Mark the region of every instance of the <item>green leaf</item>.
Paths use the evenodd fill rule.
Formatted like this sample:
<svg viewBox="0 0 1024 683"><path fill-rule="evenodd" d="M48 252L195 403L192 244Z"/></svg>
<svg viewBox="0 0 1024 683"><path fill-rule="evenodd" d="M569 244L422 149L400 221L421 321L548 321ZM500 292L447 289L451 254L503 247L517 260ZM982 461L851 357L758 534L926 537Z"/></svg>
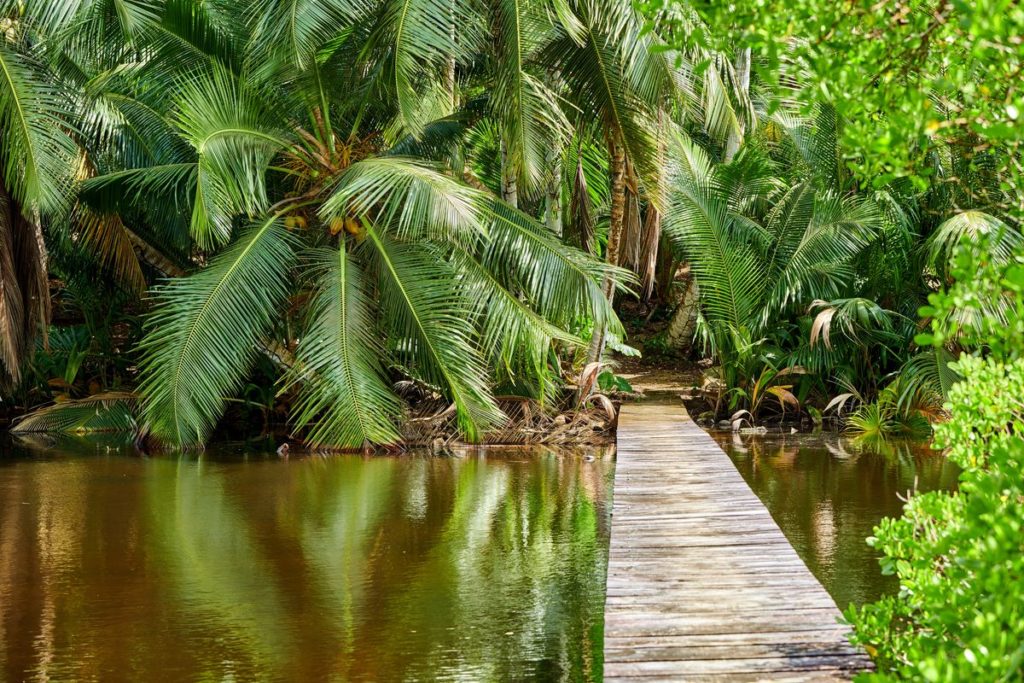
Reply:
<svg viewBox="0 0 1024 683"><path fill-rule="evenodd" d="M318 250L312 254L312 265L315 270L315 283L308 310L308 323L296 353L300 364L290 373L289 381L298 383L301 388L293 413L296 428L309 428L306 439L311 445L347 448L361 448L368 444L389 444L401 439L394 425L401 413L401 404L387 381L381 361L384 351L380 334L374 321L369 287L360 268L343 248Z"/></svg>
<svg viewBox="0 0 1024 683"><path fill-rule="evenodd" d="M155 291L156 309L146 322L146 335L141 345L143 353L139 391L143 398L143 416L153 435L171 445L186 446L202 444L223 412L224 400L239 389L255 357L255 345L268 330L287 293L287 272L294 260L293 239L275 216L251 227L238 241L212 260L208 267L188 277L172 280Z"/></svg>
<svg viewBox="0 0 1024 683"><path fill-rule="evenodd" d="M378 274L379 301L383 316L399 355L407 359L414 373L423 380L437 387L455 403L459 427L469 440L479 439L482 430L498 421L502 415L490 393L485 366L475 343L470 311L455 274L439 252L427 244L399 242L382 233L367 221L363 221L368 237L366 246L372 249L371 258Z"/></svg>

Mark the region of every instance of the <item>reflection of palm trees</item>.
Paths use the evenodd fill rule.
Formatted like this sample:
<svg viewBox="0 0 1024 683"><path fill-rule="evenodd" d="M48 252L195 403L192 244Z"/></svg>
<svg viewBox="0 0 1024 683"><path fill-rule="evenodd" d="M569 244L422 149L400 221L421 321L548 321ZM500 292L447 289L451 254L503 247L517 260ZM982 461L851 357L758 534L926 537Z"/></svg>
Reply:
<svg viewBox="0 0 1024 683"><path fill-rule="evenodd" d="M429 463L433 478L428 493L428 526L442 529L396 572L394 555L379 557L373 571L378 599L363 636L370 638L399 633L414 644L405 652L396 647L357 662L349 671L351 679L379 678L403 669L410 675L438 676L458 670L483 679L513 679L545 674L523 666L548 667L581 676L599 658L601 641L587 633L593 620L600 628L607 535L598 536L595 505L607 498L607 487L596 501L586 496L583 473L607 471L607 461L585 465L577 458L564 458L551 454L519 454L514 461L473 457ZM553 626L556 633L572 634L558 641L551 638Z"/></svg>
<svg viewBox="0 0 1024 683"><path fill-rule="evenodd" d="M851 601L862 602L878 597L879 591L892 586L890 579L881 577L873 551L866 546L865 540L882 517L899 515L903 504L900 496L916 485L921 491L955 486L956 467L925 445L891 440L883 445L828 434L752 436L741 439L741 448L734 447L735 436L722 434L718 439L748 483L764 502L804 560L843 608Z"/></svg>
<svg viewBox="0 0 1024 683"><path fill-rule="evenodd" d="M177 594L175 602L187 612L186 620L205 624L220 633L228 645L223 653L224 661L208 663L218 668L208 673L221 676L238 669L254 672L285 672L289 655L296 647L291 633L284 629L285 609L274 578L246 522L244 512L230 501L224 476L217 467L183 458L176 462L159 460L153 466L163 471L147 478L147 501L150 507L150 522L155 533L162 573L169 578L170 588Z"/></svg>
<svg viewBox="0 0 1024 683"><path fill-rule="evenodd" d="M95 458L0 469L0 679L20 680L41 670L41 658L48 658L51 677L76 680L161 674L168 678L211 679L391 680L448 673L495 679L599 677L610 458L586 462L579 456L521 450L513 457L318 458L220 463L199 459Z"/></svg>

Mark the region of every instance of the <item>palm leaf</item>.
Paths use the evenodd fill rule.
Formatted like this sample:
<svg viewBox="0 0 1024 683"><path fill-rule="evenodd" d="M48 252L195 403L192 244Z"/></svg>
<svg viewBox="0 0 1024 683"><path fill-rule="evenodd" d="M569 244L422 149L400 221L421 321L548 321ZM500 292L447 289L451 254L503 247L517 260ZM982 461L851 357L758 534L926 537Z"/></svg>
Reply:
<svg viewBox="0 0 1024 683"><path fill-rule="evenodd" d="M467 61L482 36L478 14L468 0L388 0L382 3L377 22L363 50L363 58L375 64L379 88L390 97L397 107L399 128L403 132L418 136L426 122L434 118L431 109L423 106L430 97L431 89L439 83L442 69L447 69L450 60Z"/></svg>
<svg viewBox="0 0 1024 683"><path fill-rule="evenodd" d="M483 238L487 222L482 198L487 194L462 184L434 167L412 159L393 156L369 159L355 163L344 172L319 211L322 218L350 215L371 217L379 225L385 225L396 235L405 240L425 237L471 243Z"/></svg>
<svg viewBox="0 0 1024 683"><path fill-rule="evenodd" d="M745 328L756 322L765 287L765 267L755 251L747 241L735 239L732 229L734 221L729 212L723 189L715 175L707 154L689 140L683 140L678 143L679 154L672 175L675 189L669 209L663 220L663 229L675 248L691 262L691 269L701 292L701 301L707 323L720 330Z"/></svg>
<svg viewBox="0 0 1024 683"><path fill-rule="evenodd" d="M923 398L934 403L941 403L948 397L951 387L963 378L950 366L955 359L951 353L943 348L930 348L922 351L909 358L900 369L898 375L900 392L897 399L898 407L903 408L915 401L919 401Z"/></svg>
<svg viewBox="0 0 1024 683"><path fill-rule="evenodd" d="M275 153L288 146L288 134L282 130L283 123L273 109L265 104L261 95L242 79L221 68L215 68L208 74L198 75L185 83L179 100L176 122L185 138L192 144L198 156L197 177L191 230L200 247L210 248L228 240L231 235L233 217L239 215L251 218L260 214L268 205L264 175L268 164Z"/></svg>
<svg viewBox="0 0 1024 683"><path fill-rule="evenodd" d="M71 117L66 98L55 86L43 67L28 57L13 50L8 42L0 45L0 128L3 132L0 154L3 165L3 182L14 199L20 204L48 212L57 211L68 204L71 175L77 150L69 132Z"/></svg>
<svg viewBox="0 0 1024 683"><path fill-rule="evenodd" d="M255 225L227 250L213 259L209 267L188 277L174 280L156 290L156 309L146 322L146 335L141 345L143 356L139 391L143 398L143 417L155 437L174 445L201 444L211 431L223 410L225 398L237 391L256 354L255 345L269 329L277 308L287 293L287 271L294 259L292 238L275 216Z"/></svg>
<svg viewBox="0 0 1024 683"><path fill-rule="evenodd" d="M988 244L991 254L1002 262L1007 262L1024 242L1021 232L996 217L981 211L963 211L944 221L927 240L928 253L932 265L944 268L950 263L957 247L966 242L976 242L984 238L989 240Z"/></svg>
<svg viewBox="0 0 1024 683"><path fill-rule="evenodd" d="M500 122L502 139L506 149L506 162L522 188L529 192L539 187L544 177L545 155L550 148L560 149L567 137L569 124L558 104L559 98L543 80L528 71L528 65L542 45L552 27L542 3L531 0L495 0L492 6L492 32L495 42L495 82L490 94L492 109Z"/></svg>
<svg viewBox="0 0 1024 683"><path fill-rule="evenodd" d="M570 345L581 346L586 342L542 318L524 298L509 290L482 264L471 254L463 252L456 254L454 265L466 280L466 297L481 330L480 346L492 367L496 368L512 381L530 380L538 386L543 386L548 379L547 361L552 341L557 340Z"/></svg>
<svg viewBox="0 0 1024 683"><path fill-rule="evenodd" d="M12 433L18 434L46 432L51 433L80 434L103 432L126 432L135 433L139 431L139 425L135 413L138 396L130 392L117 392L113 391L95 394L86 398L63 401L36 410L18 419L11 429Z"/></svg>
<svg viewBox="0 0 1024 683"><path fill-rule="evenodd" d="M636 281L629 271L608 265L572 247L566 245L542 224L493 197L483 197L487 202L487 214L490 220L487 239L480 260L482 264L502 286L522 296L535 312L550 323L562 329L569 329L582 318L588 318L596 325L605 325L610 333L623 336L623 330L611 306L601 291L601 283L609 273L618 287L626 289Z"/></svg>
<svg viewBox="0 0 1024 683"><path fill-rule="evenodd" d="M379 303L388 328L393 333L396 349L417 376L440 389L455 404L459 427L468 439L477 440L484 429L501 419L501 413L490 394L483 360L475 344L469 309L454 273L441 256L425 244L410 244L396 241L364 221L372 261L378 274Z"/></svg>
<svg viewBox="0 0 1024 683"><path fill-rule="evenodd" d="M93 252L103 266L108 269L121 284L131 291L141 294L146 289L146 283L131 235L117 214L96 214L84 206L78 206L75 216L83 243Z"/></svg>
<svg viewBox="0 0 1024 683"><path fill-rule="evenodd" d="M642 181L651 193L659 188L657 163L656 106L661 103L644 98L645 94L656 100L660 90L645 84L650 75L642 68L651 64L645 60L640 62L628 60L637 41L646 44L646 39L640 38L641 24L628 4L605 3L592 5L585 4L579 16L585 28L583 45L579 44L567 34L551 42L544 52L544 61L557 67L565 79L574 104L580 109L597 117L603 129L622 142Z"/></svg>
<svg viewBox="0 0 1024 683"><path fill-rule="evenodd" d="M251 3L246 13L254 29L248 47L259 58L274 58L281 54L293 65L299 69L315 68L317 53L355 19L359 19L365 12L362 8L366 4L352 0L258 0Z"/></svg>
<svg viewBox="0 0 1024 683"><path fill-rule="evenodd" d="M383 347L372 315L371 296L362 272L350 255L343 249L315 251L311 259L315 272L315 287L308 309L309 322L296 352L301 368L292 373L291 380L301 383L299 398L293 409L295 428L310 428L305 440L313 445L360 449L367 444L395 443L400 438L394 423L400 415L401 404L386 381L380 358L383 354Z"/></svg>

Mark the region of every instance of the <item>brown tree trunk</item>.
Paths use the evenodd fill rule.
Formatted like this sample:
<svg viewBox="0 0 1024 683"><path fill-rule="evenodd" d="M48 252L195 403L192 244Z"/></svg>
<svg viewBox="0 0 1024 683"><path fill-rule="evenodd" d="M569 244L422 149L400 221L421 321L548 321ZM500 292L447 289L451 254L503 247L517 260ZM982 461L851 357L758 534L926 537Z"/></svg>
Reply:
<svg viewBox="0 0 1024 683"><path fill-rule="evenodd" d="M691 350L695 333L700 300L699 288L691 272L688 276L684 292L666 330L666 346L683 353L687 353Z"/></svg>
<svg viewBox="0 0 1024 683"><path fill-rule="evenodd" d="M608 239L606 249L606 262L613 266L619 265L619 255L625 215L625 154L621 143L614 138L609 141L610 161L610 185L611 189ZM588 362L599 361L604 349L606 333L606 324L595 325L588 356ZM605 276L602 285L602 292L610 305L614 301L614 279L610 274Z"/></svg>

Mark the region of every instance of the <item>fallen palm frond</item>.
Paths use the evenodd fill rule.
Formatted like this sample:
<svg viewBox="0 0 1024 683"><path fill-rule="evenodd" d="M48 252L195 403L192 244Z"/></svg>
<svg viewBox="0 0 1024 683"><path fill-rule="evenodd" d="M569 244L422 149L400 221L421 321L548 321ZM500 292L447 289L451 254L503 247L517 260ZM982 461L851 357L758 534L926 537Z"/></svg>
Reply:
<svg viewBox="0 0 1024 683"><path fill-rule="evenodd" d="M65 400L36 410L18 419L11 429L14 434L41 433L83 434L109 432L141 433L142 428L136 416L138 405L138 396L131 392L110 391L96 394L86 398Z"/></svg>

